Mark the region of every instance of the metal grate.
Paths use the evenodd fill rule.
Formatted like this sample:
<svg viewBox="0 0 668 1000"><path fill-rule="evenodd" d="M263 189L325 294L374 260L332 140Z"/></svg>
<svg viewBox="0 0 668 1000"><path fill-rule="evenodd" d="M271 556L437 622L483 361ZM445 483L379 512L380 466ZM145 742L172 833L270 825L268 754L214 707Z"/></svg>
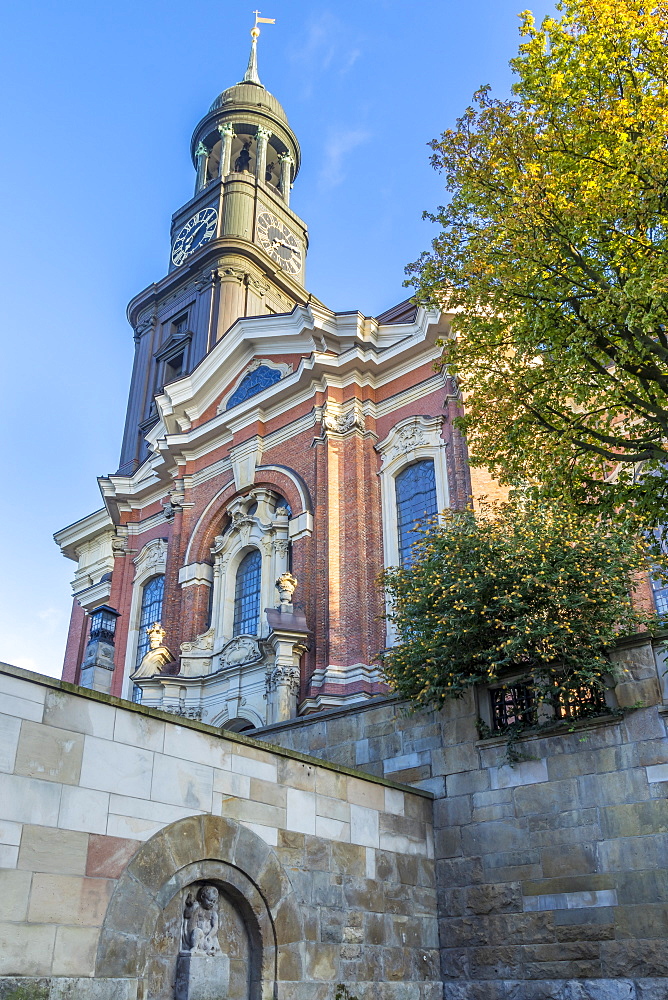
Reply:
<svg viewBox="0 0 668 1000"><path fill-rule="evenodd" d="M534 714L532 693L527 684L518 683L490 690L490 695L492 714L492 729L500 730L517 723L527 723L533 721Z"/></svg>
<svg viewBox="0 0 668 1000"><path fill-rule="evenodd" d="M413 546L420 536L416 529L421 521L437 513L437 501L434 464L433 460L422 460L405 468L396 476L395 483L397 507L398 540L401 566L410 567L413 561Z"/></svg>
<svg viewBox="0 0 668 1000"><path fill-rule="evenodd" d="M580 718L590 715L601 715L607 708L603 691L594 685L582 685L567 691L560 691L554 703L555 715L560 718Z"/></svg>
<svg viewBox="0 0 668 1000"><path fill-rule="evenodd" d="M245 634L252 635L257 635L259 630L259 619L261 584L261 570L262 558L259 550L254 549L245 556L239 565L236 577L233 631L233 635Z"/></svg>

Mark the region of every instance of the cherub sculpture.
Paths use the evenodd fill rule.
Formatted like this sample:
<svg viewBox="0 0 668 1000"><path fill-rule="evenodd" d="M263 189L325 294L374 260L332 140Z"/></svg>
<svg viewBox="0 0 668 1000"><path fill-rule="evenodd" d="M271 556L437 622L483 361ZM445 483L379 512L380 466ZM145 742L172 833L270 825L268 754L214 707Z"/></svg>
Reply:
<svg viewBox="0 0 668 1000"><path fill-rule="evenodd" d="M196 900L189 891L185 904L182 923L182 941L181 948L183 954L215 956L221 951L217 935L219 925L218 908L219 893L215 886L209 884L199 887Z"/></svg>

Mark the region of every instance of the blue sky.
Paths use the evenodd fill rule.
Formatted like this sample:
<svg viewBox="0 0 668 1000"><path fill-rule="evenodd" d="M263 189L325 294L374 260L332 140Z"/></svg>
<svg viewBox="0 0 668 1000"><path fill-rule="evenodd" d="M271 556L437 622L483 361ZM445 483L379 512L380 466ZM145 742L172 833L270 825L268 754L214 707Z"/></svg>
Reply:
<svg viewBox="0 0 668 1000"><path fill-rule="evenodd" d="M69 583L76 564L61 558L51 533L102 506L95 477L116 470L134 345L124 312L129 298L167 271L170 215L192 195L194 176L188 153L191 132L218 92L239 80L245 69L254 4L238 2L127 0L92 5L84 0L37 0L30 4L5 4L0 31L0 83L4 108L0 128L0 272L3 288L4 352L0 398L5 476L0 495L0 660L55 675L60 672L71 603ZM394 0L274 0L261 11L278 22L263 29L259 56L261 82L281 100L302 146L302 166L291 205L310 225L307 286L333 309L378 313L404 298L403 268L429 244L431 229L420 214L443 200L442 183L429 164L427 142L453 123L480 84L490 83L498 96L507 95L512 81L507 61L517 52L520 0L425 0L413 4ZM530 7L539 19L553 8L549 2L534 2Z"/></svg>

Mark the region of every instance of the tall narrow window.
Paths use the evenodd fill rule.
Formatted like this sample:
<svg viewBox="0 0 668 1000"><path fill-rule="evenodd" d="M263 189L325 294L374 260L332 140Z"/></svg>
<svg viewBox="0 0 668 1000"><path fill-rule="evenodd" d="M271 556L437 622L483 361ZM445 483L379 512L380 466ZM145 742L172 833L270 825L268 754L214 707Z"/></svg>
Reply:
<svg viewBox="0 0 668 1000"><path fill-rule="evenodd" d="M146 629L155 622L161 622L164 587L164 575L153 577L143 588L141 609L139 625L139 635L136 658L136 666L140 664L149 647L149 640Z"/></svg>
<svg viewBox="0 0 668 1000"><path fill-rule="evenodd" d="M401 566L409 567L413 562L412 547L419 535L414 529L425 519L437 514L437 501L434 460L429 459L419 461L405 468L395 478L396 495L398 539Z"/></svg>
<svg viewBox="0 0 668 1000"><path fill-rule="evenodd" d="M259 622L261 583L261 571L262 557L259 549L253 549L242 560L238 568L236 578L234 609L233 635L245 634L252 635L257 635L259 631Z"/></svg>
<svg viewBox="0 0 668 1000"><path fill-rule="evenodd" d="M659 571L659 564L664 573L668 564L668 529L664 524L654 529L653 533L656 541L658 541L662 556L656 569L656 573L650 575L650 579L656 611L663 616L668 613L668 584L663 578Z"/></svg>

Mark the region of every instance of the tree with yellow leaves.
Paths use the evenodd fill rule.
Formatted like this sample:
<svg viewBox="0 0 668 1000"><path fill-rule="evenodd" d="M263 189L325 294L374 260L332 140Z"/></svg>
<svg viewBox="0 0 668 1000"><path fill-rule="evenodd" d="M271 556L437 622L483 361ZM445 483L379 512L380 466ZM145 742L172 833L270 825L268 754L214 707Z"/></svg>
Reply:
<svg viewBox="0 0 668 1000"><path fill-rule="evenodd" d="M465 428L474 463L487 466L505 482L536 483L544 490L612 516L632 505L649 527L668 520L668 40L668 4L662 0L565 0L557 5L560 18L546 18L538 29L529 13L523 14L519 55L511 64L517 77L511 100L498 100L484 87L455 127L433 142L433 165L444 174L450 202L429 217L441 227L431 249L409 268L420 302L435 301L454 311L453 336L444 346L444 363L457 376L466 400Z"/></svg>

